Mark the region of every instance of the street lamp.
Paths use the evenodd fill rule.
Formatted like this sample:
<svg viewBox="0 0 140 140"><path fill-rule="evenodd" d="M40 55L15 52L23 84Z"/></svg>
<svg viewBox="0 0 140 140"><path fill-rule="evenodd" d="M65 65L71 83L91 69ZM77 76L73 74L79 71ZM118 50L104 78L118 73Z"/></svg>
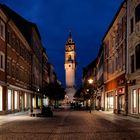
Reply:
<svg viewBox="0 0 140 140"><path fill-rule="evenodd" d="M88 88L88 90L90 93L89 92L90 96L90 100L89 98L90 104L90 108L89 106L90 112L91 114L92 103L92 99L91 95L92 97L91 93L92 95L91 91L92 93L91 89L89 90ZM90 78L89 77L88 82L91 86L93 84L93 80L94 79Z"/></svg>
<svg viewBox="0 0 140 140"><path fill-rule="evenodd" d="M93 83L93 79L89 78L91 79L88 79L88 83L91 84Z"/></svg>

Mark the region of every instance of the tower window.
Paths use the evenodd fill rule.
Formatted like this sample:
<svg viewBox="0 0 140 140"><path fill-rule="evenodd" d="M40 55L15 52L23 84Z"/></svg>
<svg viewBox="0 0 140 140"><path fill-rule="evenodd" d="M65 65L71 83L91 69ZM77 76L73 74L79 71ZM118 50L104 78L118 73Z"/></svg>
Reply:
<svg viewBox="0 0 140 140"><path fill-rule="evenodd" d="M72 59L71 55L69 55L68 60L68 61L72 61Z"/></svg>
<svg viewBox="0 0 140 140"><path fill-rule="evenodd" d="M71 67L71 65L68 66Z"/></svg>

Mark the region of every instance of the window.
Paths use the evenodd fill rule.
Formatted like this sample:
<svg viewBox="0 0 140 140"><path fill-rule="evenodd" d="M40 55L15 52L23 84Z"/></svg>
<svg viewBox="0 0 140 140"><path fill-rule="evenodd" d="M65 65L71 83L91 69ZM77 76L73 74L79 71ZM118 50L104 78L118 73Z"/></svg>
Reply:
<svg viewBox="0 0 140 140"><path fill-rule="evenodd" d="M25 108L27 108L27 94L25 92L24 96Z"/></svg>
<svg viewBox="0 0 140 140"><path fill-rule="evenodd" d="M5 25L3 21L1 19L0 21L0 38L1 36L4 40L5 38Z"/></svg>
<svg viewBox="0 0 140 140"><path fill-rule="evenodd" d="M135 9L135 21L136 23L140 21L140 3Z"/></svg>
<svg viewBox="0 0 140 140"><path fill-rule="evenodd" d="M2 87L0 85L0 110L1 112L3 107L2 106L3 103L2 100L3 102L2 97Z"/></svg>
<svg viewBox="0 0 140 140"><path fill-rule="evenodd" d="M134 25L133 22L134 24L133 19L134 18L131 18L130 23L130 33L134 32L133 31Z"/></svg>
<svg viewBox="0 0 140 140"><path fill-rule="evenodd" d="M8 90L8 110L11 110L12 108L12 90Z"/></svg>
<svg viewBox="0 0 140 140"><path fill-rule="evenodd" d="M134 55L132 55L131 58L131 73L135 72L134 71Z"/></svg>
<svg viewBox="0 0 140 140"><path fill-rule="evenodd" d="M136 57L136 69L140 69L140 59L139 61L140 53L140 44L138 45L137 45L135 49Z"/></svg>
<svg viewBox="0 0 140 140"><path fill-rule="evenodd" d="M18 95L16 90L14 94L15 102L15 109L18 109Z"/></svg>
<svg viewBox="0 0 140 140"><path fill-rule="evenodd" d="M8 59L7 62L7 73L10 77L11 75L11 60Z"/></svg>
<svg viewBox="0 0 140 140"><path fill-rule="evenodd" d="M135 113L136 113L136 92L135 88L132 92L132 112Z"/></svg>
<svg viewBox="0 0 140 140"><path fill-rule="evenodd" d="M140 112L140 89L138 89L138 95L139 101L138 99L139 103L139 105L138 103L139 107L139 114Z"/></svg>
<svg viewBox="0 0 140 140"><path fill-rule="evenodd" d="M124 111L125 109L125 98L124 94L121 94L119 97L119 110Z"/></svg>
<svg viewBox="0 0 140 140"><path fill-rule="evenodd" d="M72 58L70 54L68 57L68 61L72 61Z"/></svg>
<svg viewBox="0 0 140 140"><path fill-rule="evenodd" d="M4 67L5 61L5 56L3 52L0 52L0 70L4 70L5 66Z"/></svg>

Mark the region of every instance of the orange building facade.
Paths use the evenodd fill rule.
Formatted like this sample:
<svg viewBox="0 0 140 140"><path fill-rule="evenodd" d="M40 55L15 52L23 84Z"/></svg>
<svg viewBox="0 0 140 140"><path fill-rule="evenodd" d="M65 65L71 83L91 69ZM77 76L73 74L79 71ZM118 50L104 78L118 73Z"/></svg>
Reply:
<svg viewBox="0 0 140 140"><path fill-rule="evenodd" d="M126 105L126 100L125 83L126 63L126 2L123 2L114 19L105 35L103 40L104 56L104 80L105 88L104 86L105 98L105 110L109 110L114 112L117 113L125 113L126 109L125 107Z"/></svg>

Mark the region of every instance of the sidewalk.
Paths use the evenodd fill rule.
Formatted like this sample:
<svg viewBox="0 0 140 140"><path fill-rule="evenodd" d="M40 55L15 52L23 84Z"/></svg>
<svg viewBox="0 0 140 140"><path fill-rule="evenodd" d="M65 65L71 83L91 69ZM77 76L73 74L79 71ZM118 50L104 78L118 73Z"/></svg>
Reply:
<svg viewBox="0 0 140 140"><path fill-rule="evenodd" d="M140 122L140 118L136 118L137 117L129 116L129 115L128 116L122 115L122 114L114 114L113 112L110 111L97 111L97 110L92 111L92 114L96 113L97 115L104 115L105 118L107 119L109 117L109 119L111 119L114 120L115 118L116 120L122 120L122 119L125 119L126 120L134 121L134 122ZM105 115L104 114L105 114Z"/></svg>
<svg viewBox="0 0 140 140"><path fill-rule="evenodd" d="M29 115L29 111L21 111L23 112L11 113L13 114L0 115L0 125L2 125L4 123L14 119L16 116L28 116Z"/></svg>

